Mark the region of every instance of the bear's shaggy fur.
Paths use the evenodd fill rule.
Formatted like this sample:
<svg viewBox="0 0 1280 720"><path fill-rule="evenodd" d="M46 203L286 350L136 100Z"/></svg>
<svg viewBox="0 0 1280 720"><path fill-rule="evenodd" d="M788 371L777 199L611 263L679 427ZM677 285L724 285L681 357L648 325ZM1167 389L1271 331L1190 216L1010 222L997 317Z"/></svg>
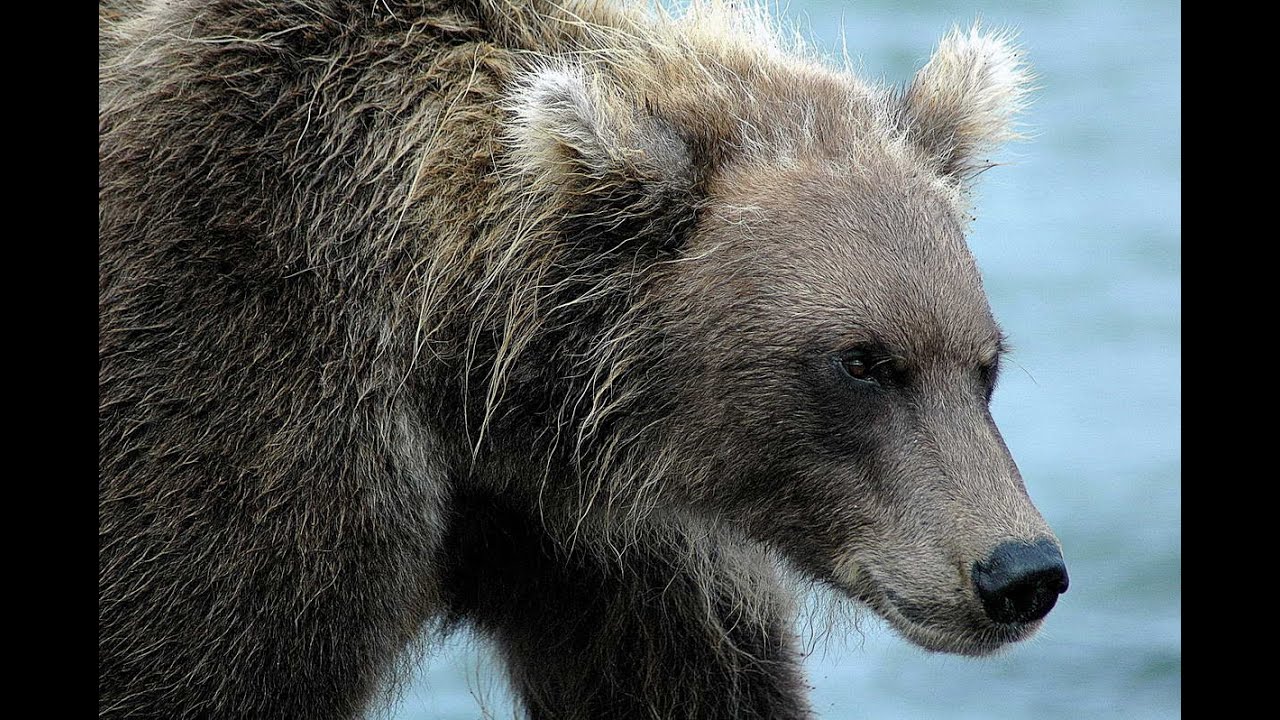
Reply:
<svg viewBox="0 0 1280 720"><path fill-rule="evenodd" d="M899 95L822 64L780 38L762 11L703 1L681 16L592 0L162 1L100 4L100 714L105 717L350 718L374 708L411 644L431 626L472 625L494 641L532 718L800 718L808 713L780 564L869 604L913 640L932 649L986 653L1035 629L993 628L982 619L964 568L1000 540L1049 537L984 409L1001 343L963 239L966 179L985 166L980 153L1007 136L1026 78L1003 38L953 33L907 91ZM884 383L838 380L829 353L873 340L898 349L904 387L923 387L894 406Z"/></svg>

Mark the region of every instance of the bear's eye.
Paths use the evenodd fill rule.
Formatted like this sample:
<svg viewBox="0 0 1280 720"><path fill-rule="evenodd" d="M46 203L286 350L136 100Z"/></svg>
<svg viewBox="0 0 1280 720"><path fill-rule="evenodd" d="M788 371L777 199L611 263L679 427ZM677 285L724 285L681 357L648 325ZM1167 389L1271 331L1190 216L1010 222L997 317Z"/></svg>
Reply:
<svg viewBox="0 0 1280 720"><path fill-rule="evenodd" d="M860 380L872 380L870 366L859 356L841 358L841 366L845 372L852 378Z"/></svg>
<svg viewBox="0 0 1280 720"><path fill-rule="evenodd" d="M979 374L985 386L989 387L993 386L996 375L996 368L994 363L987 363L989 364L984 364L979 367Z"/></svg>
<svg viewBox="0 0 1280 720"><path fill-rule="evenodd" d="M997 382L999 373L999 362L998 359L989 363L979 366L979 375L987 402L989 403L992 399Z"/></svg>
<svg viewBox="0 0 1280 720"><path fill-rule="evenodd" d="M838 364L845 375L852 379L871 384L879 385L898 380L903 370L901 359L880 350L860 347L846 352L838 357Z"/></svg>

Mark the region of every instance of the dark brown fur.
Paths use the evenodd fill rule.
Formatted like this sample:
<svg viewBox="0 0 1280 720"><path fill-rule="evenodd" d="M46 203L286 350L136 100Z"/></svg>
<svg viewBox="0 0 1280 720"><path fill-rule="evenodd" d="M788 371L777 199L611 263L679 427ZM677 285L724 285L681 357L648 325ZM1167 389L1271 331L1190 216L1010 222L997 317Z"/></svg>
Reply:
<svg viewBox="0 0 1280 720"><path fill-rule="evenodd" d="M809 714L779 562L868 603L927 648L982 653L1019 638L984 626L952 560L971 561L1002 539L1049 536L993 426L973 370L997 354L999 338L963 239L963 177L1003 128L1000 112L960 99L925 107L794 55L768 52L710 20L685 24L603 4L501 0L282 3L229 1L100 8L100 714L106 717L355 717L375 707L416 637L468 622L497 645L532 718L800 718ZM854 397L831 378L830 353L872 336L908 354L920 381L899 400ZM893 619L893 597L923 630Z"/></svg>

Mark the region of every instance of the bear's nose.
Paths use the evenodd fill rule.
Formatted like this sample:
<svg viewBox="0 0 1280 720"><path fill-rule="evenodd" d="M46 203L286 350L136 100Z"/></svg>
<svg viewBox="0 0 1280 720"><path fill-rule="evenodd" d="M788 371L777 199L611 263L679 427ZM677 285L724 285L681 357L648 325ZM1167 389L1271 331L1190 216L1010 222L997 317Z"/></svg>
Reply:
<svg viewBox="0 0 1280 720"><path fill-rule="evenodd" d="M1035 543L1007 542L999 545L986 561L975 562L972 579L988 616L997 623L1029 623L1043 618L1054 606L1059 595L1068 589L1069 579L1060 550L1053 541L1043 540Z"/></svg>

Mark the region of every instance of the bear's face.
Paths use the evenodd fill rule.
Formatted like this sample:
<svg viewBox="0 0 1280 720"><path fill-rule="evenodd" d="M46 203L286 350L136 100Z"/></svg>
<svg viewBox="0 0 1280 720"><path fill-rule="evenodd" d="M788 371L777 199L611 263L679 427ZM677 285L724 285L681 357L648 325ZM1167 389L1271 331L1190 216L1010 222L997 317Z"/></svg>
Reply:
<svg viewBox="0 0 1280 720"><path fill-rule="evenodd" d="M1032 633L1047 607L1028 608L1025 621L994 622L973 577L1005 543L1057 542L1033 505L987 408L999 371L1003 342L963 236L962 220L944 184L887 155L852 168L824 164L778 171L766 180L752 167L753 182L726 176L690 250L704 261L683 264L673 284L690 293L668 325L688 333L670 344L682 350L678 364L687 375L675 425L687 445L682 455L706 454L711 466L689 490L693 501L736 522L783 552L808 572L870 605L910 639L930 649L981 655ZM1054 592L1027 603L1053 603Z"/></svg>
<svg viewBox="0 0 1280 720"><path fill-rule="evenodd" d="M512 162L534 192L555 198L563 242L587 268L625 260L632 315L598 345L635 351L613 353L610 367L591 369L605 384L577 397L628 397L632 407L659 408L603 440L610 449L634 446L658 468L637 484L779 550L806 573L869 605L914 643L935 650L983 655L1032 634L1068 583L1057 540L1033 505L988 409L1004 346L963 233L967 183L984 165L977 155L1009 136L1010 119L1019 106L1027 78L1004 39L975 32L949 35L904 93L896 94L806 71L779 83L767 72L748 90L746 80L706 85L717 93L679 93L664 107L662 86L643 89L637 102L621 80L569 65L535 67L521 77L512 97Z"/></svg>

